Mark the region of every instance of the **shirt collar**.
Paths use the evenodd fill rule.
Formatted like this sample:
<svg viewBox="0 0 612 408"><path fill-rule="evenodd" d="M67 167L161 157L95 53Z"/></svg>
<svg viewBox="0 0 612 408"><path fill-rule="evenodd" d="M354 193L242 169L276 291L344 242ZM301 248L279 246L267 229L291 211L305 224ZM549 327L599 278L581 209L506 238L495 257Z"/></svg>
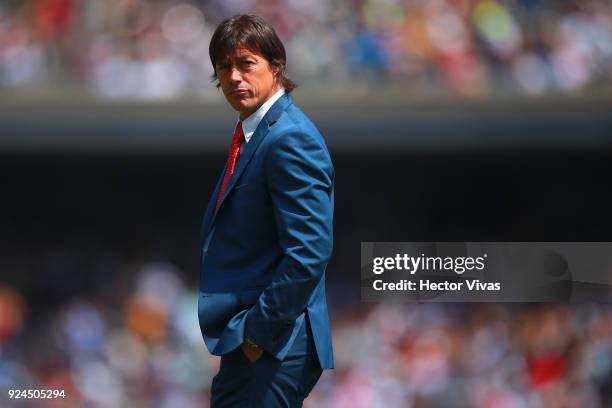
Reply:
<svg viewBox="0 0 612 408"><path fill-rule="evenodd" d="M257 127L265 115L272 106L285 92L283 88L281 88L263 104L258 110L242 121L242 127L246 143L248 143L250 139L254 133Z"/></svg>

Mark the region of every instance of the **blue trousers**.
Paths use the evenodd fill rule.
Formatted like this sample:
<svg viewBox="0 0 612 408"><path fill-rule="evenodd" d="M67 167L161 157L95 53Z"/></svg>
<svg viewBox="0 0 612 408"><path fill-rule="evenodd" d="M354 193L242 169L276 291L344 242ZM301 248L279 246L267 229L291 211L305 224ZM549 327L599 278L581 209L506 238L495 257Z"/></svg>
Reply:
<svg viewBox="0 0 612 408"><path fill-rule="evenodd" d="M315 385L322 373L315 349L309 322L305 320L291 348L282 362L265 352L261 358L251 364L239 347L221 358L220 370L213 379L211 390L211 408L252 408L301 407L303 402Z"/></svg>

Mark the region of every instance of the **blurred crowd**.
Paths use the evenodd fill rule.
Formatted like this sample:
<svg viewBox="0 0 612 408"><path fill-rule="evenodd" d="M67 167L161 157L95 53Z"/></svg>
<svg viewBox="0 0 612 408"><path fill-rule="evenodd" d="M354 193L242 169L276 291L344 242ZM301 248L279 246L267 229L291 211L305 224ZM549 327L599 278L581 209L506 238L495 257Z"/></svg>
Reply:
<svg viewBox="0 0 612 408"><path fill-rule="evenodd" d="M438 407L465 406L481 408L563 407L603 407L612 405L612 309L609 305L497 304L358 304L338 309L337 301L344 293L332 289L328 295L332 315L336 368L325 373L306 403L305 407L355 408L398 407ZM37 401L36 406L145 407L208 407L210 382L218 369L219 359L206 352L197 321L197 291L183 280L184 272L169 262L127 262L117 257L101 256L79 275L73 274L74 285L69 281L55 281L56 289L51 286L55 269L65 274L70 262L55 258L56 263L25 292L5 284L0 287L0 389L6 406L7 389L59 389L65 391L66 399ZM83 279L90 283L88 288L80 286Z"/></svg>
<svg viewBox="0 0 612 408"><path fill-rule="evenodd" d="M270 20L288 49L288 71L304 89L346 91L376 87L399 89L416 96L457 95L468 97L489 96L594 93L608 92L612 87L612 3L606 0L309 0L3 0L0 4L0 90L13 94L88 94L113 99L159 100L180 98L215 99L220 96L211 82L212 71L208 56L208 43L213 30L222 19L235 13L254 12Z"/></svg>

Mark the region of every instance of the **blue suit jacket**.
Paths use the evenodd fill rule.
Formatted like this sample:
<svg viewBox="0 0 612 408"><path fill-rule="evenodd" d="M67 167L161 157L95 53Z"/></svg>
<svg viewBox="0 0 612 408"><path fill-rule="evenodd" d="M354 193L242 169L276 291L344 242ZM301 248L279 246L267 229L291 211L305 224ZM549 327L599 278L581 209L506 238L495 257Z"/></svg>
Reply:
<svg viewBox="0 0 612 408"><path fill-rule="evenodd" d="M213 355L222 355L236 349L246 337L280 360L284 358L302 324L310 323L321 368L333 368L332 342L325 293L325 270L332 251L332 230L334 170L324 140L312 122L294 105L290 95L284 95L276 101L263 118L249 142L245 145L217 212L215 204L224 170L216 186L204 217L202 229L202 261L198 312L200 325L207 348Z"/></svg>

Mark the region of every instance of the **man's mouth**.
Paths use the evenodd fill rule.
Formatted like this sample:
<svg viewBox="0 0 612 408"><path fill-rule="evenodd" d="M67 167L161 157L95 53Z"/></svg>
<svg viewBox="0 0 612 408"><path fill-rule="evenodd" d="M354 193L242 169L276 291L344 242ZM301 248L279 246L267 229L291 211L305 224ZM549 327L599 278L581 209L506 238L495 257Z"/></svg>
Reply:
<svg viewBox="0 0 612 408"><path fill-rule="evenodd" d="M240 88L238 89L236 89L230 92L230 95L234 95L243 94L248 92L248 90Z"/></svg>

